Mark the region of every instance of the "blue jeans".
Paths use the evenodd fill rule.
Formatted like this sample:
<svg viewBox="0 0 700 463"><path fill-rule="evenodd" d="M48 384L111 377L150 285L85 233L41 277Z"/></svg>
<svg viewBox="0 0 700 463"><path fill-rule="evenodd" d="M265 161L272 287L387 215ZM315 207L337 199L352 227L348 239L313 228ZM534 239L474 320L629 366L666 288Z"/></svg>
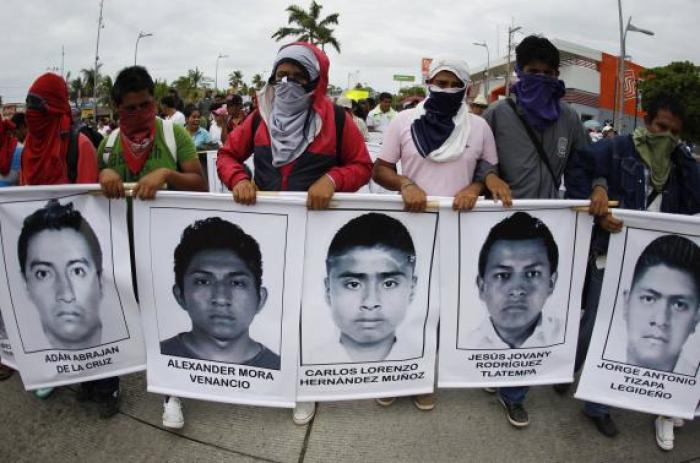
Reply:
<svg viewBox="0 0 700 463"><path fill-rule="evenodd" d="M593 330L596 318L604 274L604 269L597 269L595 262L595 258L592 256L589 261L586 278L586 283L584 288L583 313L580 323L579 335L577 345L577 350L575 362L575 371L577 372L582 368L588 351ZM588 416L595 417L601 417L609 414L609 407L606 405L585 401L584 406L584 411Z"/></svg>
<svg viewBox="0 0 700 463"><path fill-rule="evenodd" d="M520 387L503 387L498 389L498 393L501 398L505 402L510 405L521 405L526 397L529 387L527 386L522 386Z"/></svg>

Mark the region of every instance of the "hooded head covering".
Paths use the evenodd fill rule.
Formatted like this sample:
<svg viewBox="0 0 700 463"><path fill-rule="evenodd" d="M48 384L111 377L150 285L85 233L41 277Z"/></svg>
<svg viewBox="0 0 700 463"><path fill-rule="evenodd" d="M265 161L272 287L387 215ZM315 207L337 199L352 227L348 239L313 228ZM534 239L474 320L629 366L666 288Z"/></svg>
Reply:
<svg viewBox="0 0 700 463"><path fill-rule="evenodd" d="M12 132L16 127L14 123L10 120L4 120L0 119L0 175L5 176L10 172L12 161L17 144L17 140Z"/></svg>
<svg viewBox="0 0 700 463"><path fill-rule="evenodd" d="M295 42L281 48L274 62L272 74L267 83L258 94L261 116L268 127L270 135L273 166L279 167L290 163L297 159L314 139L321 129L321 122L328 111L332 109L332 105L326 97L329 61L326 55L311 43ZM290 62L304 69L309 78L309 84L304 86L286 78L279 82L275 82L275 73L279 64Z"/></svg>
<svg viewBox="0 0 700 463"><path fill-rule="evenodd" d="M415 109L415 119L411 127L411 136L420 155L436 162L447 162L458 158L464 151L470 131L470 126L467 106L465 102L465 95L470 78L467 63L461 60L448 58L433 60L428 77L432 80L440 71L448 71L454 74L463 84L461 88L453 89L443 89L430 84L428 98L419 104Z"/></svg>
<svg viewBox="0 0 700 463"><path fill-rule="evenodd" d="M25 185L47 185L68 183L66 167L66 155L70 138L71 118L71 109L69 104L67 84L63 78L53 73L45 73L36 80L30 88L27 97L26 123L27 127L27 135L22 156L22 180Z"/></svg>

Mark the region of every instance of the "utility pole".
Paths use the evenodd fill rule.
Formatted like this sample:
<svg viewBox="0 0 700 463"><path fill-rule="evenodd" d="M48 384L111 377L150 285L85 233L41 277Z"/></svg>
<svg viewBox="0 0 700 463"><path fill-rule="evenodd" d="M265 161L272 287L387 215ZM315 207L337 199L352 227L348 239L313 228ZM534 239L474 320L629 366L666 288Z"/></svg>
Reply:
<svg viewBox="0 0 700 463"><path fill-rule="evenodd" d="M100 0L100 9L98 23L97 36L96 43L95 62L94 71L93 92L94 116L93 118L96 125L97 123L98 116L97 114L98 104L97 106L98 88L99 54L99 46L101 29L103 28L103 6L104 0Z"/></svg>
<svg viewBox="0 0 700 463"><path fill-rule="evenodd" d="M486 68L484 72L484 97L488 99L489 84L490 62L490 55L488 46L486 42L474 42L473 45L483 47L486 49L487 57L487 61Z"/></svg>
<svg viewBox="0 0 700 463"><path fill-rule="evenodd" d="M62 44L62 49L61 56L62 54L61 63L61 69L60 67L61 72L61 76L65 79L64 68L65 54L64 47Z"/></svg>
<svg viewBox="0 0 700 463"><path fill-rule="evenodd" d="M505 94L507 98L510 93L510 86L511 64L511 60L512 38L513 34L523 28L521 26L508 26L508 37L507 60L507 66L505 80Z"/></svg>
<svg viewBox="0 0 700 463"><path fill-rule="evenodd" d="M215 73L215 90L218 94L218 74L219 60L225 58L226 58L230 57L226 54L219 53L216 60Z"/></svg>

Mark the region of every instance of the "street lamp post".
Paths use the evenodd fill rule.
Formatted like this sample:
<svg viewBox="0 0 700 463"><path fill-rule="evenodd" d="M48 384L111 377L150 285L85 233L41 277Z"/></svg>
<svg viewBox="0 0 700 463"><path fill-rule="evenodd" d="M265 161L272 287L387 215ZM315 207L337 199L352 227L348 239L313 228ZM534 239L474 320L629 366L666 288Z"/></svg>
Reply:
<svg viewBox="0 0 700 463"><path fill-rule="evenodd" d="M510 86L511 64L511 57L512 39L512 35L516 32L522 29L522 26L518 26L514 27L509 25L508 30L508 38L507 61L507 66L505 80L505 92L506 98L510 93Z"/></svg>
<svg viewBox="0 0 700 463"><path fill-rule="evenodd" d="M635 26L631 22L631 15L628 19L627 24L623 29L622 0L618 0L620 39L620 53L618 69L617 95L618 99L617 105L616 117L614 117L614 122L618 129L618 133L622 133L624 114L624 80L625 68L626 46L626 36L628 31L639 32L648 35L653 36L655 32Z"/></svg>
<svg viewBox="0 0 700 463"><path fill-rule="evenodd" d="M484 42L474 42L473 45L483 47L486 49L487 57L487 63L486 68L484 72L484 96L488 99L489 86L489 82L490 60L490 55L488 45Z"/></svg>
<svg viewBox="0 0 700 463"><path fill-rule="evenodd" d="M218 92L218 70L219 60L223 58L228 58L229 56L228 55L219 53L216 60L215 75L215 91Z"/></svg>
<svg viewBox="0 0 700 463"><path fill-rule="evenodd" d="M139 42L141 38L150 37L154 35L151 33L145 33L142 31L140 31L137 37L136 44L135 43L134 61L134 65L138 64L137 63L137 55Z"/></svg>
<svg viewBox="0 0 700 463"><path fill-rule="evenodd" d="M95 63L93 81L93 94L94 114L93 118L96 126L97 123L97 111L98 107L97 102L98 89L99 59L99 50L100 34L101 30L104 26L103 21L103 6L104 0L100 0L100 11L99 16L96 42Z"/></svg>

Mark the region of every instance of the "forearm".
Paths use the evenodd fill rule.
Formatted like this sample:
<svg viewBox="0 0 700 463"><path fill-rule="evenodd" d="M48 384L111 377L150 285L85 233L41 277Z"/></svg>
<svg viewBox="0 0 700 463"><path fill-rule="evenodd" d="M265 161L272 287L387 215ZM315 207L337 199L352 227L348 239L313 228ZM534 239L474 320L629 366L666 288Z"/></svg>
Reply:
<svg viewBox="0 0 700 463"><path fill-rule="evenodd" d="M379 161L374 165L373 172L373 180L378 184L388 190L393 191L400 191L402 187L409 183L413 183L411 179L405 176L398 174L395 169L395 165L393 168L389 165L383 164Z"/></svg>
<svg viewBox="0 0 700 463"><path fill-rule="evenodd" d="M165 177L167 185L175 190L186 191L207 191L207 187L201 174L197 173L183 173L172 170L169 169Z"/></svg>

